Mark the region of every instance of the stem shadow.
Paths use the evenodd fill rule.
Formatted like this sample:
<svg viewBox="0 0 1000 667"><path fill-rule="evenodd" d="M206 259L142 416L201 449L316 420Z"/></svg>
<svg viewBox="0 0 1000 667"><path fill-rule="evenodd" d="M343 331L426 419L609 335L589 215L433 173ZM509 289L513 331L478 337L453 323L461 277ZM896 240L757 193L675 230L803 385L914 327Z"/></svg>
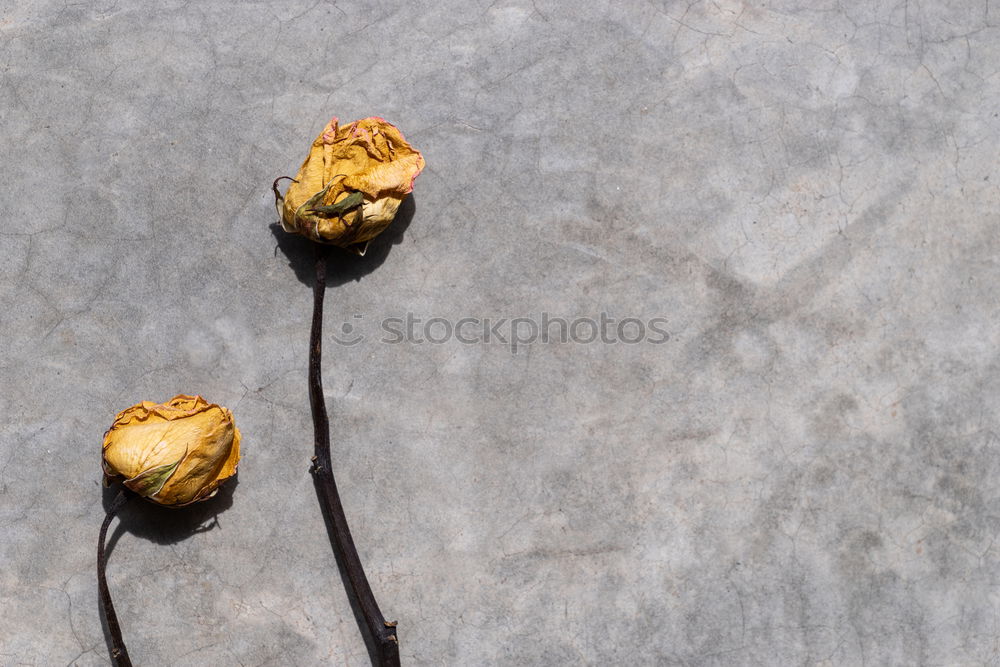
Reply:
<svg viewBox="0 0 1000 667"><path fill-rule="evenodd" d="M105 545L105 562L110 563L115 548L122 535L127 532L161 544L174 544L195 534L211 530L219 525L218 515L231 506L233 493L238 483L238 474L222 484L214 497L187 507L177 508L163 507L135 496L117 512L118 523ZM97 608L111 664L120 664L114 654L113 636L99 595ZM102 505L107 513L120 489L120 484L115 484L102 490Z"/></svg>
<svg viewBox="0 0 1000 667"><path fill-rule="evenodd" d="M346 593L357 625L360 630L373 667L377 667L380 663L376 638L372 635L365 618L361 606L360 601L348 576L346 563L339 549L335 548L333 550L342 585ZM334 544L336 540L336 530L327 504L325 500L321 482L317 476L313 476L315 490L319 501L330 543Z"/></svg>

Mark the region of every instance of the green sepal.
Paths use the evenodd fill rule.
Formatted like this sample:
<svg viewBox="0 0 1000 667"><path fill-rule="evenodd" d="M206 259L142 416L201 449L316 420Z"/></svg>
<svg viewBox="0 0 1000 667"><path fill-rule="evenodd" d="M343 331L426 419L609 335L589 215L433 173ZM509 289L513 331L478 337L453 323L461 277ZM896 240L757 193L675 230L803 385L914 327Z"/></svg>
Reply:
<svg viewBox="0 0 1000 667"><path fill-rule="evenodd" d="M171 464L166 464L152 468L124 482L127 487L144 497L148 497L156 495L161 489L183 460L184 456Z"/></svg>
<svg viewBox="0 0 1000 667"><path fill-rule="evenodd" d="M351 210L363 204L364 198L362 192L356 191L351 193L339 201L331 205L319 206L313 206L310 211L325 217L340 217Z"/></svg>

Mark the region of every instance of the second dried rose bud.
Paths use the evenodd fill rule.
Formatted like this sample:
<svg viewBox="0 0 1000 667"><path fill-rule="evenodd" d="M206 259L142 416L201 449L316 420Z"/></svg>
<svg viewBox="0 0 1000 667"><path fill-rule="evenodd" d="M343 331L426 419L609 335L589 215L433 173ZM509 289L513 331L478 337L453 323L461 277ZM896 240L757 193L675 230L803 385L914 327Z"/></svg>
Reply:
<svg viewBox="0 0 1000 667"><path fill-rule="evenodd" d="M313 143L309 154L283 197L275 188L276 203L284 230L301 234L315 241L351 249L362 255L368 241L380 234L392 221L402 201L412 190L414 180L424 167L423 156L408 144L395 126L378 117L370 117L341 127L335 117Z"/></svg>
<svg viewBox="0 0 1000 667"><path fill-rule="evenodd" d="M131 407L119 414L104 438L102 463L106 484L119 478L127 488L156 503L169 506L181 506L209 498L222 482L235 474L240 457L240 434L228 409L208 402L200 396L178 395L166 403L158 404L146 401Z"/></svg>

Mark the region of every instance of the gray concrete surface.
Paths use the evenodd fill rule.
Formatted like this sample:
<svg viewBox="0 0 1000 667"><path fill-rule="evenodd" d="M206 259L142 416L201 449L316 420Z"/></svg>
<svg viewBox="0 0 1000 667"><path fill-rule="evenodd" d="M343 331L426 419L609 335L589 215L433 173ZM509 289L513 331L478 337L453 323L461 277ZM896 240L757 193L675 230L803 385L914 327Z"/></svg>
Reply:
<svg viewBox="0 0 1000 667"><path fill-rule="evenodd" d="M2 129L0 316L0 665L104 665L109 658L97 608L94 549L105 501L99 482L100 439L117 412L137 401L194 391L231 408L246 439L238 486L212 503L178 513L132 506L116 531L109 575L133 657L140 665L366 665L368 657L338 578L307 468L312 440L305 379L310 296L303 246L274 232L270 182L294 171L326 120L381 115L397 124L428 161L406 216L363 263L344 260L328 298L325 380L339 481L366 566L386 615L398 620L406 665L980 665L1000 662L1000 376L998 372L1000 3L975 1L556 2L552 0L432 2L143 3L6 2L0 14L0 125ZM665 317L666 343L384 343L380 322L410 313L419 318ZM365 339L353 346L335 344L344 322Z"/></svg>

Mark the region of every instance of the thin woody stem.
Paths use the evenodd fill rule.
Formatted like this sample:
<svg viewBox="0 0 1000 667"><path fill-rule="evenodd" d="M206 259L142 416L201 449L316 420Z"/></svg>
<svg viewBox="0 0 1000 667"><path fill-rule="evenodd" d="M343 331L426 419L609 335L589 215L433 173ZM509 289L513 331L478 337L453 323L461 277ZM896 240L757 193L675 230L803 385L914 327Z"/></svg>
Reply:
<svg viewBox="0 0 1000 667"><path fill-rule="evenodd" d="M129 497L123 488L117 495L110 505L100 530L97 555L97 567L99 595L112 641L112 648L111 653L117 667L133 667L123 640L121 630L111 597L106 578L106 569L107 561L105 551L105 544L107 531L112 520L117 513L128 502Z"/></svg>
<svg viewBox="0 0 1000 667"><path fill-rule="evenodd" d="M379 608L363 568L349 528L333 475L329 433L329 422L323 394L321 372L321 348L324 298L326 285L326 264L328 248L315 243L316 271L314 289L314 306L310 342L309 367L309 392L314 424L315 445L312 469L320 500L331 522L331 540L336 557L346 572L349 582L360 608L371 637L375 644L375 664L379 667L399 667L399 651L395 623L387 623Z"/></svg>

